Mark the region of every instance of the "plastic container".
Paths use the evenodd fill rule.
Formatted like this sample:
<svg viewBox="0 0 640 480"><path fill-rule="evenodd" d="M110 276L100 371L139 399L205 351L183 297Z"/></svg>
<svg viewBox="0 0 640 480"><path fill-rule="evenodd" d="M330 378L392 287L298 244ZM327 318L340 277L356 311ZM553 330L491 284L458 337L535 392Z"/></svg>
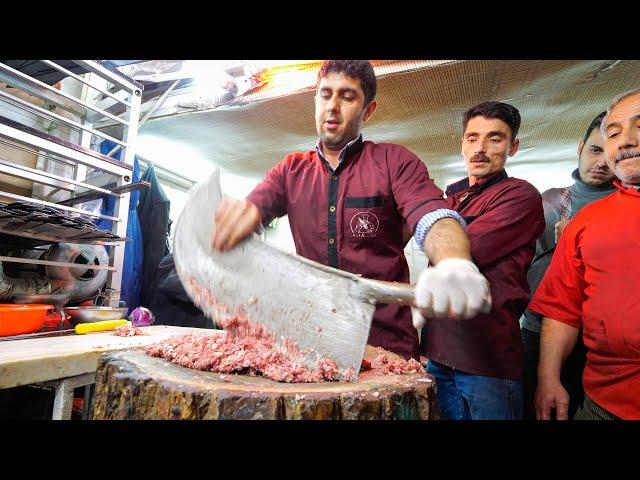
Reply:
<svg viewBox="0 0 640 480"><path fill-rule="evenodd" d="M38 304L0 304L0 336L9 336L33 333L37 332L45 327L50 326L55 322L60 322L60 315L50 315L55 309L54 305Z"/></svg>

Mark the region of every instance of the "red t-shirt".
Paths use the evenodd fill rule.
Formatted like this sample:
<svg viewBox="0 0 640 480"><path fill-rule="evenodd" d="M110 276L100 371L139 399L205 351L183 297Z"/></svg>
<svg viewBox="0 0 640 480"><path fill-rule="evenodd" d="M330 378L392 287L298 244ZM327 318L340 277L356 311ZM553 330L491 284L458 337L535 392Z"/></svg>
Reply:
<svg viewBox="0 0 640 480"><path fill-rule="evenodd" d="M640 193L634 188L626 188L615 182L619 190L607 197L584 207L568 225L561 236L550 265L529 307L533 311L576 328L582 327L584 343L588 349L587 360L583 376L584 391L592 400L609 412L624 419L640 419L640 299L638 275L640 268Z"/></svg>
<svg viewBox="0 0 640 480"><path fill-rule="evenodd" d="M404 255L403 222L413 231L422 216L440 208L448 208L441 191L430 178L425 164L414 154L403 146L392 144L377 144L359 139L347 148L344 159L333 173L315 151L290 154L267 173L265 179L246 198L256 205L262 216L263 224L267 225L273 218L288 214L292 234L297 253L314 261L373 279L404 282L409 282L409 269ZM370 344L383 347L407 358L418 358L418 336L412 324L410 308L389 304L377 304L369 339Z"/></svg>

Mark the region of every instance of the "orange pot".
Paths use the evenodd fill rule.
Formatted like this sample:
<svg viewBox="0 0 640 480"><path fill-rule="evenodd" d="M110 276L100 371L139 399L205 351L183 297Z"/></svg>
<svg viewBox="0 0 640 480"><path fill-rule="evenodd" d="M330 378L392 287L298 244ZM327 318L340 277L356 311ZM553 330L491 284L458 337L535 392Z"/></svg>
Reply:
<svg viewBox="0 0 640 480"><path fill-rule="evenodd" d="M48 315L56 309L53 305L37 304L0 304L0 336L10 336L23 334L34 333L51 324L51 317L56 315Z"/></svg>

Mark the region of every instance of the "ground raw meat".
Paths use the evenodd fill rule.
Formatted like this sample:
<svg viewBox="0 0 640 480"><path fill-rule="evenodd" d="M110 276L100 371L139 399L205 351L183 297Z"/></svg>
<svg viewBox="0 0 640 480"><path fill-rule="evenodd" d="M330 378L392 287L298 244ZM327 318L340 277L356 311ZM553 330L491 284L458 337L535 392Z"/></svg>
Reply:
<svg viewBox="0 0 640 480"><path fill-rule="evenodd" d="M196 278L192 276L187 276L185 280L186 284L190 287L190 294L193 295L192 301L197 307L202 309L205 313L220 314L226 314L230 312L230 310L228 306L218 301L211 291L199 284ZM252 297L248 301L249 304L256 297Z"/></svg>
<svg viewBox="0 0 640 480"><path fill-rule="evenodd" d="M361 365L360 372L364 372L372 369L371 363L369 360L365 359L363 359Z"/></svg>
<svg viewBox="0 0 640 480"><path fill-rule="evenodd" d="M331 381L349 379L353 374L353 368L341 371L334 360L318 356L315 367L311 369L301 361L301 352L293 342L285 340L281 347L275 344L275 337L264 325L254 323L241 311L237 315L221 322L221 326L226 330L226 334L209 335L205 334L192 334L181 336L175 336L145 348L147 354L165 359L185 367L222 373L238 373L250 375L261 375L277 381L294 383Z"/></svg>
<svg viewBox="0 0 640 480"><path fill-rule="evenodd" d="M111 334L115 336L127 337L131 336L148 335L148 334L141 330L139 327L131 325L122 325L117 327L115 331Z"/></svg>
<svg viewBox="0 0 640 480"><path fill-rule="evenodd" d="M403 359L394 360L390 360L386 354L380 354L370 363L370 368L385 375L392 374L400 374L423 373L424 369L419 362L412 358L407 361Z"/></svg>
<svg viewBox="0 0 640 480"><path fill-rule="evenodd" d="M145 348L147 354L165 359L186 367L222 373L236 373L252 375L262 375L277 381L294 383L303 382L319 382L351 379L354 373L354 366L342 371L333 359L321 357L316 351L317 358L315 366L311 369L302 360L302 354L314 353L312 348L307 352L301 352L291 340L286 339L276 346L275 337L263 324L256 324L240 309L232 316L225 319L218 318L222 316L227 317L231 310L228 306L219 301L211 291L199 284L194 276L186 276L185 281L189 288L194 304L213 317L217 324L226 330L226 335L212 335L193 334L171 338ZM391 374L424 373L420 364L414 360L391 360L380 355L372 363L363 359L361 371L372 370L386 375ZM246 303L253 304L259 300L251 296Z"/></svg>

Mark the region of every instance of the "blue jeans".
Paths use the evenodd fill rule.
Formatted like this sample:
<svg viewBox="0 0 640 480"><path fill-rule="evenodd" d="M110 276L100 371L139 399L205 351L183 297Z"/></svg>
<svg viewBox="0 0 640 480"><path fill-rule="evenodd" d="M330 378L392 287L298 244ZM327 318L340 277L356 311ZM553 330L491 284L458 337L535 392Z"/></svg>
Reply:
<svg viewBox="0 0 640 480"><path fill-rule="evenodd" d="M522 398L522 382L514 380L477 375L463 372L433 361L429 360L427 368L427 372L434 376L437 390L436 399L441 419L446 420L522 420L523 403Z"/></svg>

